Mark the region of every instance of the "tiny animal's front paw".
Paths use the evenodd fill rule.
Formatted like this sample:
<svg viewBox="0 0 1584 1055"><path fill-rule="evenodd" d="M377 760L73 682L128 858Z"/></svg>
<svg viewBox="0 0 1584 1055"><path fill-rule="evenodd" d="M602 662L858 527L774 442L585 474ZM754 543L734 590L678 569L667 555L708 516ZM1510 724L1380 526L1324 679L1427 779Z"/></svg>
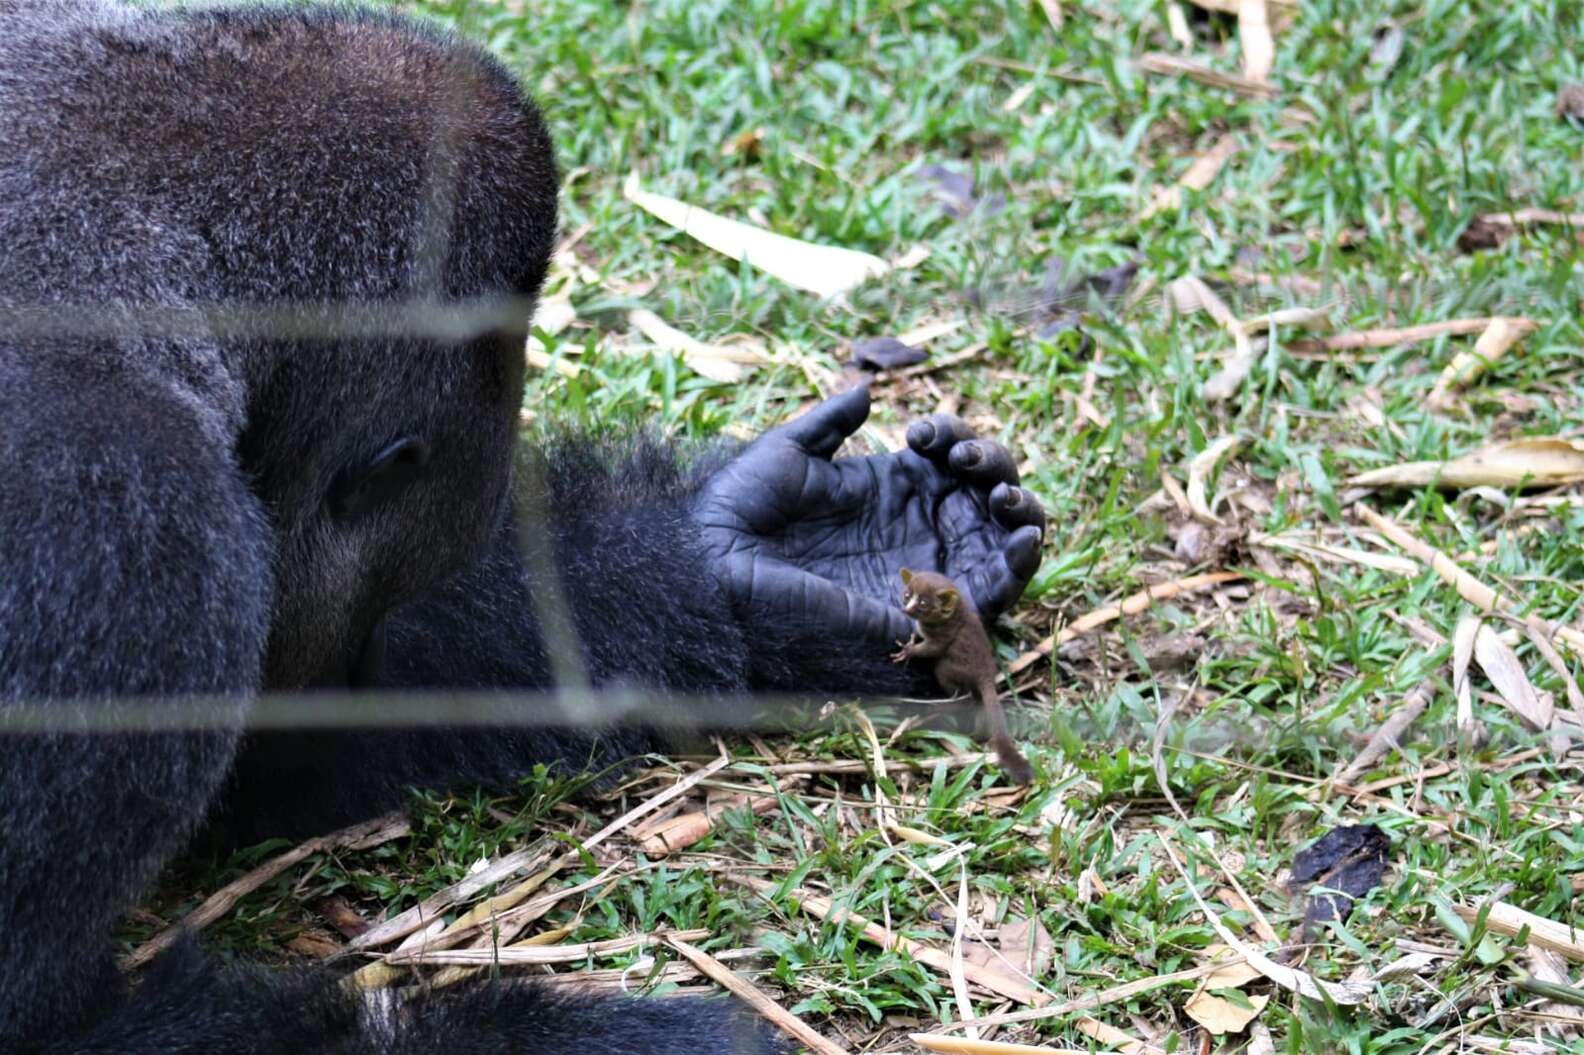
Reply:
<svg viewBox="0 0 1584 1055"><path fill-rule="evenodd" d="M889 655L890 660L894 663L903 663L910 659L912 654L912 646L904 644L895 652Z"/></svg>

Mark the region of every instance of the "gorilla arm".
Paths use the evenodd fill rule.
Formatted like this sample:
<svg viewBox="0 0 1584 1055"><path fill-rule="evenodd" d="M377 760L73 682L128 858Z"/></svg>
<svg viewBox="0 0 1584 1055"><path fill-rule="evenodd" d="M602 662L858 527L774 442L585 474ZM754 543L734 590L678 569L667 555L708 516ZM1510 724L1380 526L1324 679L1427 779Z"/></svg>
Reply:
<svg viewBox="0 0 1584 1055"><path fill-rule="evenodd" d="M934 693L932 678L891 664L886 656L912 629L893 596L900 566L938 569L965 585L979 610L992 617L1016 600L1037 567L1043 514L999 445L977 439L956 419L937 417L913 424L906 452L832 461L832 453L868 416L868 392L859 388L828 401L730 457L689 469L662 443L562 439L525 454L517 468L517 505L480 561L386 618L384 656L369 666L370 688L537 691L530 724L493 728L289 733L255 737L240 761L227 824L234 839L326 830L401 802L407 786L510 785L544 762L594 772L667 744L655 724L729 725L721 715L741 719L744 693ZM377 709L386 692L353 705Z"/></svg>

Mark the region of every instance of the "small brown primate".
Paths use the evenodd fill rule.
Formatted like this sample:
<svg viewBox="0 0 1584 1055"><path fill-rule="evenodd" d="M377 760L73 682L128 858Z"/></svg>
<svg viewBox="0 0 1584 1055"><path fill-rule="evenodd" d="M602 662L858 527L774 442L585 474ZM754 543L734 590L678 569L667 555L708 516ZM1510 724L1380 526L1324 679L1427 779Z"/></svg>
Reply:
<svg viewBox="0 0 1584 1055"><path fill-rule="evenodd" d="M1030 784L1034 772L1009 735L996 686L997 671L990 642L979 616L950 578L932 572L914 572L903 567L900 573L904 585L903 611L917 622L917 633L891 658L898 663L914 658L934 659L936 679L945 691L976 696L989 718L991 739L1001 765L1018 785Z"/></svg>

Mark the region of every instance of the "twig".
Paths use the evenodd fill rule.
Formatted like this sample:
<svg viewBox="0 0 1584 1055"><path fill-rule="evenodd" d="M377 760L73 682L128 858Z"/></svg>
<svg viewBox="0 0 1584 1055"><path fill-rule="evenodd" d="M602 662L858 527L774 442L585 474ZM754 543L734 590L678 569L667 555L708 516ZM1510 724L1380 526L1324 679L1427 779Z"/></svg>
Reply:
<svg viewBox="0 0 1584 1055"><path fill-rule="evenodd" d="M1067 1015L1131 999L1138 995L1181 982L1194 981L1212 974L1240 960L1224 959L1217 962L1119 985L1075 1000L1033 1009L979 1017L971 1022L953 1022L934 1027L930 1032L938 1033L962 1029L970 1025L988 1027L1014 1024Z"/></svg>
<svg viewBox="0 0 1584 1055"><path fill-rule="evenodd" d="M951 968L950 956L940 950L897 934L847 909L838 909L831 900L800 889L787 891L787 896L802 910L818 918L855 927L862 938L882 947L906 952L914 959L945 975L949 975ZM971 963L965 963L962 968L966 977L976 985L1018 1002L1036 1006L1048 1002L1048 996L1018 981ZM777 890L776 884L746 876L730 876L732 880L769 897Z"/></svg>
<svg viewBox="0 0 1584 1055"><path fill-rule="evenodd" d="M812 774L827 775L862 774L871 772L874 767L873 761L859 760L843 760L827 762L797 762L781 763L763 767L763 771L778 775ZM918 760L906 759L884 759L885 772L905 770L928 770L944 764L948 769L964 768L968 766L992 760L995 755L985 752L967 752Z"/></svg>
<svg viewBox="0 0 1584 1055"><path fill-rule="evenodd" d="M666 935L665 942L690 962L701 972L727 989L783 1031L814 1051L828 1055L849 1055L846 1049L832 1042L775 1002L755 986L702 950L690 944L678 934Z"/></svg>
<svg viewBox="0 0 1584 1055"><path fill-rule="evenodd" d="M1454 586L1462 597L1483 611L1506 614L1533 627L1551 640L1561 640L1576 654L1584 657L1584 633L1571 627L1552 623L1532 614L1527 615L1516 612L1510 599L1463 570L1448 556L1419 539L1399 524L1382 516L1362 503L1354 507L1357 514L1406 553L1430 567L1447 583Z"/></svg>
<svg viewBox="0 0 1584 1055"><path fill-rule="evenodd" d="M1014 677L1026 670L1041 658L1050 655L1055 648L1082 634L1128 615L1138 614L1160 600L1168 600L1182 594L1246 578L1245 573L1224 571L1192 576L1155 585L1128 597L1118 604L1094 610L1069 624L1056 634L1048 636L1030 650L1021 655L1009 665L1007 676Z"/></svg>
<svg viewBox="0 0 1584 1055"><path fill-rule="evenodd" d="M218 890L184 918L139 946L121 960L122 970L134 970L174 944L184 932L201 930L222 918L244 897L309 856L333 849L374 847L407 834L410 830L409 820L402 813L392 813L322 836L312 838L268 861Z"/></svg>
<svg viewBox="0 0 1584 1055"><path fill-rule="evenodd" d="M723 756L679 781L622 815L582 842L579 851L569 851L554 859L546 869L471 910L428 945L432 949L453 944L461 938L463 931L477 925L526 898L561 868L581 860L581 853L589 851L636 820L686 792L730 763L731 759ZM451 906L465 900L486 887L551 856L548 840L540 840L531 846L502 858L487 868L448 888L354 940L350 947L356 950L373 948L413 933Z"/></svg>
<svg viewBox="0 0 1584 1055"><path fill-rule="evenodd" d="M419 948L385 954L385 961L391 964L414 965L456 964L470 965L547 964L579 962L593 955L603 955L626 951L662 941L673 933L685 940L708 937L711 931L696 929L673 932L664 930L609 940L558 945L542 945L531 939L498 949L490 948L438 950Z"/></svg>
<svg viewBox="0 0 1584 1055"><path fill-rule="evenodd" d="M1273 85L1239 76L1222 73L1200 63L1161 53L1149 53L1137 60L1136 65L1147 72L1164 75L1185 76L1213 87L1225 88L1261 99L1270 99L1278 93Z"/></svg>
<svg viewBox="0 0 1584 1055"><path fill-rule="evenodd" d="M1356 756L1337 770L1327 783L1332 787L1351 784L1358 776L1367 771L1389 752L1399 746L1402 736L1424 711L1433 697L1435 685L1429 676L1409 692Z"/></svg>
<svg viewBox="0 0 1584 1055"><path fill-rule="evenodd" d="M1288 348L1299 351L1373 349L1427 340L1444 335L1462 335L1482 333L1498 318L1504 318L1507 323L1522 332L1527 332L1540 326L1539 320L1517 317L1481 317L1443 321L1407 327L1373 329L1290 342Z"/></svg>
<svg viewBox="0 0 1584 1055"><path fill-rule="evenodd" d="M1491 904L1485 919L1487 929L1501 935L1515 937L1527 929L1527 943L1551 950L1576 961L1584 961L1584 942L1579 939L1577 930L1547 918L1536 915L1503 901L1496 901ZM1474 906L1454 905L1454 911L1466 922L1472 924L1481 912Z"/></svg>

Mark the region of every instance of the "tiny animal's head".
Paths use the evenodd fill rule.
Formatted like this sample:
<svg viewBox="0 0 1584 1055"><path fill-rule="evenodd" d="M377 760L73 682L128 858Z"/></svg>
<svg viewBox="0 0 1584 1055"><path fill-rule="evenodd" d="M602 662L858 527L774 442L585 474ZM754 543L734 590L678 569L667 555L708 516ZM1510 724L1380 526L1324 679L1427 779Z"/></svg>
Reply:
<svg viewBox="0 0 1584 1055"><path fill-rule="evenodd" d="M956 616L962 605L962 597L956 585L947 577L933 572L917 572L904 568L899 572L903 583L902 603L904 612L921 624L929 625L945 623Z"/></svg>

